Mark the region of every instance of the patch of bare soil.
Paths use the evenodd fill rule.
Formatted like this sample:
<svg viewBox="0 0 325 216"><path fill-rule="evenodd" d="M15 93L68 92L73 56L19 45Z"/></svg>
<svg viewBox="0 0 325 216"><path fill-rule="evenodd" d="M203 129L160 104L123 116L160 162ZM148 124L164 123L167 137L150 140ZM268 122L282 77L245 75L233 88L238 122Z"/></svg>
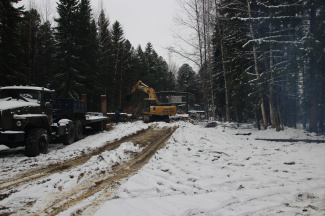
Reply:
<svg viewBox="0 0 325 216"><path fill-rule="evenodd" d="M33 172L25 174L9 181L8 183L0 183L0 190L3 196L2 197L10 196L10 189L13 193L16 187L24 184L28 184L32 181L52 175L52 174L70 170L83 164L89 160L93 156L100 154L100 153L118 148L122 143L130 141L144 148L141 152L132 154L133 158L125 163L121 164L117 164L106 171L98 174L94 178L90 178L85 181L79 181L83 176L78 176L78 185L70 189L63 191L51 192L51 199L47 200L41 200L44 204L41 209L39 208L34 212L30 212L28 211L31 207L27 205L14 213L21 215L56 215L61 212L66 210L71 207L96 194L98 196L95 201L79 210L76 214L88 215L94 213L100 205L110 198L113 192L118 189L121 181L122 180L134 174L149 161L156 151L163 147L166 142L177 128L161 128L151 127L134 135L133 135L112 143L108 143L103 147L93 152L92 153L70 161L35 170Z"/></svg>

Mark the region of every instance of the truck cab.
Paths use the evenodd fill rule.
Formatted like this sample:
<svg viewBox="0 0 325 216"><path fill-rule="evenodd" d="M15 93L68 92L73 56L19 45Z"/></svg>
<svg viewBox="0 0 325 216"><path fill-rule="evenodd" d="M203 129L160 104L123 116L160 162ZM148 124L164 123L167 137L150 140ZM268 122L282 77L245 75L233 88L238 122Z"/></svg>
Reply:
<svg viewBox="0 0 325 216"><path fill-rule="evenodd" d="M64 145L68 145L83 138L83 127L90 126L95 130L99 131L103 131L106 125L107 117L94 117L90 118L85 109L85 102L83 101L70 98L55 98L54 92L49 89L41 87L25 86L9 86L0 88L0 144L5 145L10 148L15 148L21 146L25 146L25 152L27 156L36 156L42 153L47 153L48 147L48 143L53 140L60 140Z"/></svg>
<svg viewBox="0 0 325 216"><path fill-rule="evenodd" d="M25 146L26 154L29 156L35 156L41 153L47 153L48 140L51 135L51 130L50 125L53 121L51 100L52 102L51 90L46 88L29 86L9 86L0 88L0 143L10 148L13 148L21 146Z"/></svg>

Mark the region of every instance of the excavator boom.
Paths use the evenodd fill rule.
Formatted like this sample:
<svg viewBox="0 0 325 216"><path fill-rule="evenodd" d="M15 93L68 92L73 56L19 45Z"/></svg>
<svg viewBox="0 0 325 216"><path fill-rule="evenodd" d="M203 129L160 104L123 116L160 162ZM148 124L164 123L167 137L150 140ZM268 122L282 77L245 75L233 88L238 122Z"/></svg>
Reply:
<svg viewBox="0 0 325 216"><path fill-rule="evenodd" d="M154 100L155 100L158 105L159 103L159 101L158 100L154 89L150 87L145 84L140 80L139 80L136 85L135 84L130 92L130 94L132 94L137 90L139 90L148 94L149 98L149 99Z"/></svg>
<svg viewBox="0 0 325 216"><path fill-rule="evenodd" d="M163 105L159 103L154 89L145 84L140 80L131 88L130 95L134 93L137 89L143 92L148 94L149 97L144 99L144 108L142 109L142 113L144 116L144 121L146 122L163 120L167 122L169 122L169 116L172 115L176 114L177 110L176 106Z"/></svg>

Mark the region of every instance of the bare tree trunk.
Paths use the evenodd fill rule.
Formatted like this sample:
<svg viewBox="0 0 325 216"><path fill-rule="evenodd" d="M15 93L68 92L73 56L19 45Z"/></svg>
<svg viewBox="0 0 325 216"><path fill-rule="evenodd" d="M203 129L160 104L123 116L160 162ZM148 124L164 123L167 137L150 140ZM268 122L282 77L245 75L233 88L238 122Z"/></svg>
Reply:
<svg viewBox="0 0 325 216"><path fill-rule="evenodd" d="M268 123L266 115L264 102L263 95L261 89L260 90L261 104L261 108L264 125L264 129L267 129L268 125ZM256 49L256 45L257 44L253 43L253 47L254 63L255 72L257 76L257 78L260 78L258 67L258 63ZM251 35L253 40L255 40L255 37L253 29L253 25L254 24L250 23L250 29ZM251 14L250 1L251 0L247 0L248 10L249 19L250 18L252 18Z"/></svg>
<svg viewBox="0 0 325 216"><path fill-rule="evenodd" d="M256 126L258 130L262 129L260 128L259 119L257 111L257 109L255 109L255 116Z"/></svg>
<svg viewBox="0 0 325 216"><path fill-rule="evenodd" d="M207 116L208 117L209 117L208 106L208 82L207 78L208 72L208 67L209 67L207 59L207 33L207 26L206 15L205 0L202 0L202 5L203 9L202 13L203 29L204 49L204 68L203 66L205 80L204 83L204 89L206 98L205 107L206 108L205 112Z"/></svg>
<svg viewBox="0 0 325 216"><path fill-rule="evenodd" d="M210 85L211 97L212 108L213 120L216 120L215 110L214 97L213 85L212 70L212 62L211 51L212 53L211 46L210 30L209 25L210 27L210 4L208 0L208 5L207 22L207 33L208 57L208 68L210 81Z"/></svg>
<svg viewBox="0 0 325 216"><path fill-rule="evenodd" d="M312 132L317 132L317 115L318 111L317 106L317 100L318 96L316 76L316 66L315 68L316 63L316 59L313 52L312 54L311 52L310 61L310 72L309 70L311 85L311 100L310 117L310 121L309 130ZM310 17L310 23L311 27L310 28L311 34L315 36L316 34L316 6L312 4L311 8Z"/></svg>
<svg viewBox="0 0 325 216"><path fill-rule="evenodd" d="M201 76L202 82L203 94L204 108L205 114L208 114L208 109L207 104L208 106L207 92L207 88L206 83L207 85L206 76L206 52L205 45L206 47L205 39L206 41L205 34L203 35L204 43L204 52L203 54L201 28L200 17L200 13L198 5L198 0L194 0L194 5L196 16L197 33L198 37L199 46L200 64ZM203 26L204 28L204 34L205 32L205 26Z"/></svg>
<svg viewBox="0 0 325 216"><path fill-rule="evenodd" d="M270 67L268 66L266 56L265 51L263 51L263 55L265 67L268 72L268 76L269 82L268 80L269 88L269 101L270 117L272 128L276 128L277 131L279 131L278 124L276 118L276 112L273 103L274 103L273 98L273 75L271 69L272 71L273 65L272 47L272 45L270 45Z"/></svg>
<svg viewBox="0 0 325 216"><path fill-rule="evenodd" d="M278 119L279 125L282 127L279 129L284 130L284 127L281 114L280 109L279 98L277 95L277 99L278 113Z"/></svg>
<svg viewBox="0 0 325 216"><path fill-rule="evenodd" d="M227 72L225 60L224 48L224 44L221 36L220 39L220 45L222 56L223 74L224 78L225 92L226 112L226 119L229 123L231 121L230 117L230 113L229 92L229 88L227 76Z"/></svg>

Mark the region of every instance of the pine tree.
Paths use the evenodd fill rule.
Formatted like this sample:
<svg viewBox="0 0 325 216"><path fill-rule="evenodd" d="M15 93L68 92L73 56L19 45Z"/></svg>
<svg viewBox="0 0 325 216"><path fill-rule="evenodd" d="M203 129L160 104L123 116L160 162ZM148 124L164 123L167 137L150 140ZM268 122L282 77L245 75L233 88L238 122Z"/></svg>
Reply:
<svg viewBox="0 0 325 216"><path fill-rule="evenodd" d="M19 61L19 56L21 56L21 48L17 42L19 39L19 34L18 27L22 20L22 16L24 8L23 6L16 8L13 6L21 0L2 0L0 3L0 86L11 85L15 85L26 84L27 77L23 73L24 68L22 62Z"/></svg>

